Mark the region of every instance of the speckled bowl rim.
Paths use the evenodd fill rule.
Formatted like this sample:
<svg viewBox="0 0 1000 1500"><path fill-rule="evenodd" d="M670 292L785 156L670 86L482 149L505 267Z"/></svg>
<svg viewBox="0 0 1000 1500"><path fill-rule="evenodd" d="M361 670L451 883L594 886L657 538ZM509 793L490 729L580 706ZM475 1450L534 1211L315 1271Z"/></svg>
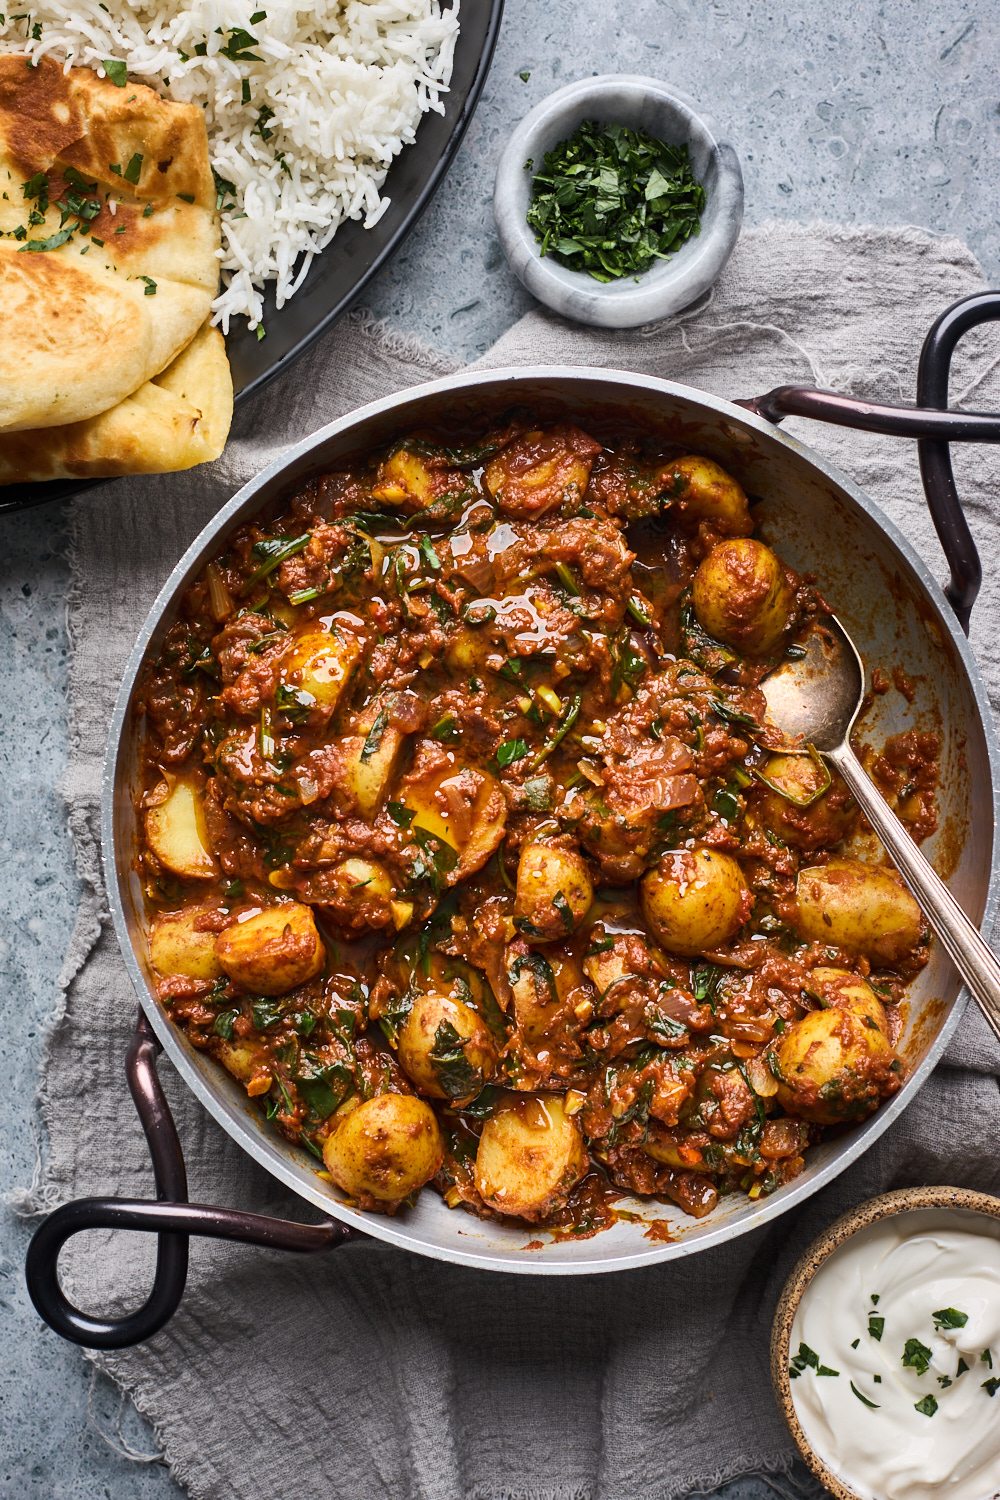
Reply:
<svg viewBox="0 0 1000 1500"><path fill-rule="evenodd" d="M515 128L501 156L496 175L493 198L494 217L501 246L512 269L530 293L558 313L581 323L604 328L634 328L672 315L691 305L714 284L730 259L739 237L743 219L744 184L738 155L713 118L686 93L655 78L634 74L602 74L574 81L549 94L528 112ZM687 242L677 256L644 273L636 286L628 277L604 284L540 256L538 246L525 218L527 203L524 164L528 157L537 158L552 117L564 111L577 123L565 120L559 130L570 131L589 115L607 118L609 101L622 91L662 101L684 119L688 144L702 146L714 167L712 214L717 226L711 233ZM688 258L679 259L690 246Z"/></svg>
<svg viewBox="0 0 1000 1500"><path fill-rule="evenodd" d="M897 1190L869 1199L839 1217L808 1246L789 1275L778 1302L773 1320L770 1351L771 1380L777 1404L799 1452L813 1474L837 1500L866 1500L823 1463L808 1440L795 1412L789 1373L791 1329L802 1296L816 1274L830 1256L857 1233L878 1222L910 1212L931 1209L958 1209L1000 1221L1000 1198L970 1189L942 1186L924 1186Z"/></svg>

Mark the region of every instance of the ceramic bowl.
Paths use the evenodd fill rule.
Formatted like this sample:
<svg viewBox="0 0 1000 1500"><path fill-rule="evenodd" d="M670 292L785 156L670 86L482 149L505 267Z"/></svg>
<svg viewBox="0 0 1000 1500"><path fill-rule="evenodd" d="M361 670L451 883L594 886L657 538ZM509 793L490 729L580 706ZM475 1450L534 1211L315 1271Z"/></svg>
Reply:
<svg viewBox="0 0 1000 1500"><path fill-rule="evenodd" d="M687 96L648 77L608 74L575 82L548 96L519 123L503 153L495 181L494 214L501 243L509 263L528 291L553 310L577 321L605 328L633 327L671 316L696 300L714 283L730 257L739 235L743 212L743 177L737 155L715 125ZM572 134L586 118L640 128L673 146L687 143L694 176L706 189L700 234L688 240L669 260L659 262L639 277L601 284L587 273L569 270L550 256L542 257L526 218L531 198L532 172L524 169L529 158L540 171L545 153Z"/></svg>
<svg viewBox="0 0 1000 1500"><path fill-rule="evenodd" d="M971 1190L944 1186L909 1188L888 1193L866 1201L836 1220L807 1248L788 1278L776 1308L771 1337L771 1379L777 1403L800 1454L815 1476L837 1500L860 1500L859 1494L828 1468L813 1449L798 1419L793 1403L789 1370L791 1331L797 1308L808 1285L826 1259L856 1233L884 1219L919 1210L934 1209L956 1209L1000 1220L1000 1198Z"/></svg>

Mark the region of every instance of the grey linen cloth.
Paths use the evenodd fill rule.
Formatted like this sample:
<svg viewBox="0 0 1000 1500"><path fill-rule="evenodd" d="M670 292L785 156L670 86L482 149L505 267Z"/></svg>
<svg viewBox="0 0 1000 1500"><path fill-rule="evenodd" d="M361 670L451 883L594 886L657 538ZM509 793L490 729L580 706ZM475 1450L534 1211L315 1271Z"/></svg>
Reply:
<svg viewBox="0 0 1000 1500"><path fill-rule="evenodd" d="M200 1500L276 1500L289 1494L369 1500L667 1500L750 1472L788 1475L793 1451L770 1396L766 1351L774 1301L793 1260L813 1235L847 1206L887 1188L936 1181L1000 1191L998 1047L971 1009L947 1058L906 1113L859 1163L801 1210L723 1247L663 1266L592 1278L543 1279L479 1273L364 1242L306 1261L258 1250L194 1240L187 1296L175 1320L146 1346L98 1358L152 1420L173 1474ZM234 490L291 442L368 400L454 369L454 362L408 344L353 315L289 373L239 412L226 454L211 469L118 482L73 504L71 756L64 787L87 891L65 972L65 1005L53 1025L40 1099L49 1142L44 1171L21 1205L30 1213L87 1193L152 1196L148 1159L122 1075L136 1005L105 910L96 848L100 781L110 709L128 650L154 596L183 548ZM779 383L813 381L878 400L912 400L919 344L934 317L952 301L984 286L972 255L956 241L909 229L877 231L779 225L748 231L715 291L693 312L631 333L599 333L532 311L504 336L479 365L586 364L656 373L732 398L760 393ZM311 1212L252 1163L205 1113L165 1062L160 1065L187 1155L191 1198L309 1219ZM942 576L943 563L923 504L914 446L806 423L788 424L866 487ZM995 450L979 447L956 454L957 479L986 563L986 578L972 636L996 708L999 703L1000 521ZM63 1258L68 1289L85 1308L136 1305L148 1286L153 1246L146 1237L103 1234L72 1243ZM994 345L986 333L968 338L956 359L952 395L982 409L1000 408Z"/></svg>

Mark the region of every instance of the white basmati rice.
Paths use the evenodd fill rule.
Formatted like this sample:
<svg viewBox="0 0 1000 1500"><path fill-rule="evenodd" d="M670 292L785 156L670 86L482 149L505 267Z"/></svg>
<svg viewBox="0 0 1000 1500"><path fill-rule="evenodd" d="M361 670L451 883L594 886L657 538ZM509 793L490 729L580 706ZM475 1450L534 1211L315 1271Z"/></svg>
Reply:
<svg viewBox="0 0 1000 1500"><path fill-rule="evenodd" d="M414 141L420 117L427 110L443 111L440 95L448 89L458 28L459 0L443 12L438 0L162 0L30 0L30 13L8 17L0 29L0 51L47 55L102 71L103 59L124 59L131 76L155 87L165 98L203 104L222 208L222 291L214 305L214 320L227 332L231 318L245 314L252 330L261 323L263 284L275 280L278 308L296 292L316 254L329 244L343 218L363 219L366 229L376 224L390 201L379 193L393 158Z"/></svg>

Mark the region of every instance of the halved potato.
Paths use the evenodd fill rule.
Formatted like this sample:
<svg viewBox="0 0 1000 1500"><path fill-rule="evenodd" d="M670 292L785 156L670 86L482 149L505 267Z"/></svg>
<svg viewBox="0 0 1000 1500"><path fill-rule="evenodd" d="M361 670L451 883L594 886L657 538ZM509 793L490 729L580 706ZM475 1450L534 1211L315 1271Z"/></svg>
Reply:
<svg viewBox="0 0 1000 1500"><path fill-rule="evenodd" d="M356 636L347 632L334 633L314 624L299 635L281 664L281 680L286 687L297 688L309 693L321 708L333 712L362 654L362 644Z"/></svg>
<svg viewBox="0 0 1000 1500"><path fill-rule="evenodd" d="M216 1053L225 1067L239 1082L243 1083L251 1097L257 1097L268 1092L274 1079L262 1044L254 1041L226 1042L217 1043Z"/></svg>
<svg viewBox="0 0 1000 1500"><path fill-rule="evenodd" d="M260 912L225 929L216 940L216 954L225 972L246 990L264 995L279 995L314 977L322 970L326 954L310 907L297 902L285 902Z"/></svg>
<svg viewBox="0 0 1000 1500"><path fill-rule="evenodd" d="M588 1170L589 1159L583 1135L575 1118L566 1115L563 1097L554 1093L507 1099L501 1103L483 1129L476 1158L475 1186L484 1203L499 1213L535 1221L563 1205L573 1187Z"/></svg>
<svg viewBox="0 0 1000 1500"><path fill-rule="evenodd" d="M513 998L515 1016L519 1030L530 1046L536 1047L553 1034L553 1028L564 1014L564 1006L574 990L582 990L582 972L575 958L561 949L512 955L507 949L507 976Z"/></svg>
<svg viewBox="0 0 1000 1500"><path fill-rule="evenodd" d="M676 509L683 515L709 522L714 530L731 536L748 536L752 528L747 498L740 485L718 463L698 455L686 455L663 467L662 475L670 481Z"/></svg>
<svg viewBox="0 0 1000 1500"><path fill-rule="evenodd" d="M698 621L710 635L745 654L763 655L774 647L787 627L795 596L792 582L780 560L767 546L751 538L744 537L727 540L718 544L699 566L692 583L692 601Z"/></svg>
<svg viewBox="0 0 1000 1500"><path fill-rule="evenodd" d="M172 873L184 879L212 879L218 874L218 867L212 852L204 816L201 793L193 782L165 771L163 781L154 793L145 815L146 838L150 849L160 864Z"/></svg>
<svg viewBox="0 0 1000 1500"><path fill-rule="evenodd" d="M158 913L152 920L149 937L150 962L157 973L166 978L177 976L210 982L221 976L223 970L215 952L216 932L195 930L194 923L205 911L205 907L190 907L181 911Z"/></svg>
<svg viewBox="0 0 1000 1500"><path fill-rule="evenodd" d="M471 1007L445 994L429 991L416 998L399 1038L398 1059L401 1066L422 1094L459 1103L468 1102L477 1096L494 1071L497 1058L496 1048L485 1024Z"/></svg>
<svg viewBox="0 0 1000 1500"><path fill-rule="evenodd" d="M358 717L355 733L341 739L344 770L341 786L353 803L355 809L366 821L373 821L384 803L407 742L407 736L393 724L383 721L377 733L372 734L384 709L377 704L371 704Z"/></svg>
<svg viewBox="0 0 1000 1500"><path fill-rule="evenodd" d="M382 1203L396 1203L421 1187L439 1170L444 1158L444 1146L437 1120L431 1106L416 1096L386 1093L361 1103L351 1110L323 1146L324 1165L335 1183L353 1198L368 1197Z"/></svg>
<svg viewBox="0 0 1000 1500"><path fill-rule="evenodd" d="M477 767L475 771L456 763L414 783L403 786L398 795L403 804L415 814L412 827L423 829L452 848L459 856L456 866L445 878L450 886L483 866L499 846L506 826L507 804L499 785L490 773Z"/></svg>
<svg viewBox="0 0 1000 1500"><path fill-rule="evenodd" d="M889 1035L885 1008L867 981L851 971L818 966L809 973L808 991L819 998L825 1007L855 1009L868 1016L884 1035Z"/></svg>

